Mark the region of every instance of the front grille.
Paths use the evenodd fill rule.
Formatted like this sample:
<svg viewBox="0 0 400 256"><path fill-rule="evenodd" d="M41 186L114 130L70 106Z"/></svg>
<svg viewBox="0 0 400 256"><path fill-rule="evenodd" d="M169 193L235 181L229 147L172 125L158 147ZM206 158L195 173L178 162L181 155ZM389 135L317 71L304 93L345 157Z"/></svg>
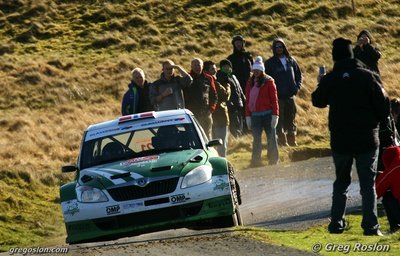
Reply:
<svg viewBox="0 0 400 256"><path fill-rule="evenodd" d="M136 185L115 188L109 189L107 191L115 201L124 201L137 199L151 197L166 194L175 191L177 184L179 180L179 177L174 178L162 180L151 182L144 187L134 186Z"/></svg>
<svg viewBox="0 0 400 256"><path fill-rule="evenodd" d="M105 231L110 230L116 229L125 228L129 226L138 226L171 221L182 219L183 220L188 217L194 216L198 214L203 206L203 201L188 204L147 211L122 215L111 217L102 218L93 220L94 224L100 229Z"/></svg>

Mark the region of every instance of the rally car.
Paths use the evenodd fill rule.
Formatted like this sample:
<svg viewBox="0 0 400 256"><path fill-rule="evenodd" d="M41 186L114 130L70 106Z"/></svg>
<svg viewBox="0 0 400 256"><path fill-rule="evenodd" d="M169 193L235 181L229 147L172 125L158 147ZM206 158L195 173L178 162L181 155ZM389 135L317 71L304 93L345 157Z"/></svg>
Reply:
<svg viewBox="0 0 400 256"><path fill-rule="evenodd" d="M62 166L62 172L75 172L75 180L60 187L61 204L67 235L66 242L72 244L77 243L108 240L162 230L183 227L197 229L243 225L238 208L241 202L239 186L234 176L234 169L227 159L219 156L213 146L221 145L221 139L209 140L189 109L141 113L124 116L117 119L89 126L84 132L77 164Z"/></svg>

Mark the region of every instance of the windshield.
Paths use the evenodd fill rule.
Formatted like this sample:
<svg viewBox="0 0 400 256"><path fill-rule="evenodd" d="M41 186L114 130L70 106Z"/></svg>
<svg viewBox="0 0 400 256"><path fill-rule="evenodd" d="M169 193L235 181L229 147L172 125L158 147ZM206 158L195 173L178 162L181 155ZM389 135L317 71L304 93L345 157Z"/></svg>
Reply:
<svg viewBox="0 0 400 256"><path fill-rule="evenodd" d="M101 137L91 140L85 141L82 147L82 152L80 162L80 168L82 169L101 164L107 163L139 156L143 156L157 153L181 150L190 149L196 149L201 148L201 143L199 138L192 123L188 123L184 124L180 124L147 128L147 129L127 131L127 132Z"/></svg>

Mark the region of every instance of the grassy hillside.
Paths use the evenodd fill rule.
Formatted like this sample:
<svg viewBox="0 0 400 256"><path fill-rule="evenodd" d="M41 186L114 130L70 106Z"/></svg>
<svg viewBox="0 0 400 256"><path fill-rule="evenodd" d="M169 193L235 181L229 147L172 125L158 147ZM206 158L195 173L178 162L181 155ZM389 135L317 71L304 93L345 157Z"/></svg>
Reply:
<svg viewBox="0 0 400 256"><path fill-rule="evenodd" d="M366 28L370 30L383 54L380 65L384 86L392 97L400 96L397 90L400 67L400 54L398 48L400 41L400 6L397 0L355 0L356 6L354 11L349 0L294 1L218 0L167 1L157 0L144 1L100 0L21 0L9 1L1 0L0 8L0 127L0 248L6 248L10 246L34 244L48 237L63 233L57 188L59 184L71 179L71 175L60 175L60 165L75 161L83 129L89 124L119 116L120 101L130 79L130 70L138 66L144 69L150 82L157 79L161 70L160 62L167 57L189 70L191 58L197 57L218 62L232 52L231 37L235 34L242 34L246 39L247 49L254 55L271 56L271 42L277 35L284 38L292 55L298 60L304 74L304 86L298 97L298 124L300 148L295 150L326 148L327 144L326 111L313 108L310 103L310 94L315 87L318 67L321 63L331 68L331 42L335 37L342 36L354 40L359 31ZM229 158L240 168L245 167L250 155L251 137L245 137L238 140L232 140ZM285 148L281 150L281 160L287 160L288 154L293 154L293 149ZM24 229L34 229L33 233L25 233Z"/></svg>

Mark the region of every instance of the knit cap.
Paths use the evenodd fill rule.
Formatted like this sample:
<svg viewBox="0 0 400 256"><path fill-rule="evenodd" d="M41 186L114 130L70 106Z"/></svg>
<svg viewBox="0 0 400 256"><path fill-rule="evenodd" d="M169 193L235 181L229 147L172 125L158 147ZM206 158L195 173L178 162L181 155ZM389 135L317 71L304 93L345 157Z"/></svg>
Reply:
<svg viewBox="0 0 400 256"><path fill-rule="evenodd" d="M252 70L261 70L259 71L265 72L265 69L262 57L261 56L257 56L254 63L252 67Z"/></svg>
<svg viewBox="0 0 400 256"><path fill-rule="evenodd" d="M227 65L231 66L229 67L232 68L232 63L227 59L223 59L222 61L221 59L219 66L220 64L220 68L221 68L226 65Z"/></svg>

